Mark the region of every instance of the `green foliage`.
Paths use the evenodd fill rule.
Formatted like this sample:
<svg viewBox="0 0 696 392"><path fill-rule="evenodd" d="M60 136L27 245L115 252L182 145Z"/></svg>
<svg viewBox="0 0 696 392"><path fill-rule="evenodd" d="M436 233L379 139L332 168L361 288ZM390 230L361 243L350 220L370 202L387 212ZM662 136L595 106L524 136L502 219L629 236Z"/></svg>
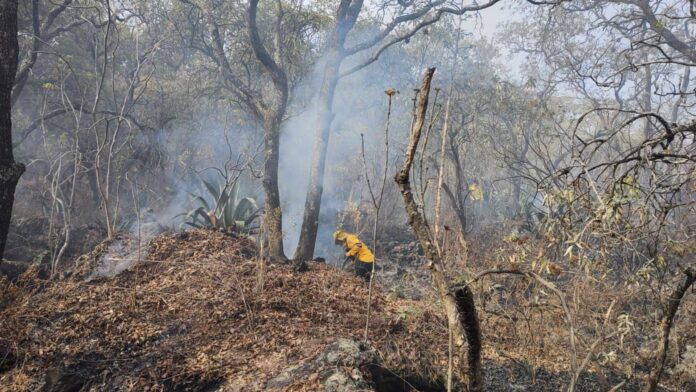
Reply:
<svg viewBox="0 0 696 392"><path fill-rule="evenodd" d="M202 180L205 190L205 196L192 194L192 202L197 206L183 215L187 218L185 224L197 228L218 229L230 234L250 234L255 228L252 224L259 216L260 211L254 198L239 196L239 181L229 182L221 175L218 182Z"/></svg>

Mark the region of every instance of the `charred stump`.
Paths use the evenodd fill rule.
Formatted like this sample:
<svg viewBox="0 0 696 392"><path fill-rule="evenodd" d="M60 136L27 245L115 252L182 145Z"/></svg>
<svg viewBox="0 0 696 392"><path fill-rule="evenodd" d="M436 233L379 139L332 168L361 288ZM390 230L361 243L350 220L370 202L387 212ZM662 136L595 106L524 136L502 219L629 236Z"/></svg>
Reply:
<svg viewBox="0 0 696 392"><path fill-rule="evenodd" d="M464 329L468 345L467 356L467 364L468 368L467 373L469 376L469 391L482 391L481 354L482 346L480 325L475 305L473 294L469 287L465 286L456 289L454 293L461 322Z"/></svg>

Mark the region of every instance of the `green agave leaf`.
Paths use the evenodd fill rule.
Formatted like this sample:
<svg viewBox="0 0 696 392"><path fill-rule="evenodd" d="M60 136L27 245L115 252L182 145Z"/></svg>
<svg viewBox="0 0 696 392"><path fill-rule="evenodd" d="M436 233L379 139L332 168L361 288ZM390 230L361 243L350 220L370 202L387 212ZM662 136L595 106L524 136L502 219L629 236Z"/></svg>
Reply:
<svg viewBox="0 0 696 392"><path fill-rule="evenodd" d="M247 218L245 221L247 225L250 225L256 218L260 217L260 213L262 210L263 209L258 209L248 217Z"/></svg>
<svg viewBox="0 0 696 392"><path fill-rule="evenodd" d="M205 224L209 227L213 227L215 226L212 221L208 215L208 210L204 209L204 207L199 207L198 209L194 210L194 216L193 214L194 222L196 222L198 217L202 218L204 224Z"/></svg>
<svg viewBox="0 0 696 392"><path fill-rule="evenodd" d="M240 232L245 232L246 228L246 224L245 221L235 221L234 224L235 231Z"/></svg>
<svg viewBox="0 0 696 392"><path fill-rule="evenodd" d="M235 182L232 186L229 196L229 198L232 204L235 205L235 209L238 203L239 183L240 182L236 181Z"/></svg>
<svg viewBox="0 0 696 392"><path fill-rule="evenodd" d="M203 207L207 210L211 210L211 209L207 201L202 196L198 196L193 200L197 200L201 205Z"/></svg>
<svg viewBox="0 0 696 392"><path fill-rule="evenodd" d="M223 212L228 203L227 204L228 198L228 194L226 189L222 189L220 196L218 199L217 198L215 211L217 215Z"/></svg>
<svg viewBox="0 0 696 392"><path fill-rule="evenodd" d="M230 202L230 198L228 201L225 205L223 212L225 223L225 227L232 225L233 225L234 221L234 214L235 208L234 204Z"/></svg>
<svg viewBox="0 0 696 392"><path fill-rule="evenodd" d="M253 214L258 208L254 199L249 197L247 197L240 200L240 201L236 207L234 216L235 220L246 220L248 216Z"/></svg>
<svg viewBox="0 0 696 392"><path fill-rule="evenodd" d="M216 185L210 182L201 179L208 191L210 193L214 200L219 200L221 195L220 191Z"/></svg>
<svg viewBox="0 0 696 392"><path fill-rule="evenodd" d="M219 181L207 181L201 178L201 181L214 201L214 205L208 202L209 198L191 193L192 201L199 206L187 213L176 216L186 216L188 225L195 227L215 227L240 232L247 232L252 222L259 217L262 209L258 208L255 198L249 197L240 198L240 183L236 181L230 184L226 181L223 173L218 169ZM211 210L214 214L215 220L208 215Z"/></svg>

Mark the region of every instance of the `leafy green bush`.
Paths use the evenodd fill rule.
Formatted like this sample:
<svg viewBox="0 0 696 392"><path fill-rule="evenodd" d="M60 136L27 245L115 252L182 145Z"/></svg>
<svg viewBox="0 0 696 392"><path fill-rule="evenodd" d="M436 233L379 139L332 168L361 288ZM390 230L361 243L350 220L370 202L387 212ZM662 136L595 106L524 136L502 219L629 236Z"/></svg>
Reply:
<svg viewBox="0 0 696 392"><path fill-rule="evenodd" d="M249 234L258 227L252 227L253 222L259 217L260 211L254 198L250 197L239 197L239 182L235 180L230 183L221 175L217 183L200 179L208 192L206 196L191 194L193 203L198 206L184 214L186 220L185 224L197 228L218 229L230 234Z"/></svg>

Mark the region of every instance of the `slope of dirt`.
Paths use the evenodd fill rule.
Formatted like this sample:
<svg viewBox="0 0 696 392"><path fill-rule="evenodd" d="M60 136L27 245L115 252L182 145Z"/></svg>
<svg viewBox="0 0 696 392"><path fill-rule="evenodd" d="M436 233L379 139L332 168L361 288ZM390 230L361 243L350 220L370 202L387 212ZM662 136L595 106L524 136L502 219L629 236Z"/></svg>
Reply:
<svg viewBox="0 0 696 392"><path fill-rule="evenodd" d="M42 281L28 274L15 284L2 282L3 309L0 313L0 347L6 352L0 383L2 390L34 390L72 384L97 390L203 390L222 385L242 386L242 390L263 390L266 382L289 366L312 358L338 337L362 338L365 322L366 285L360 279L321 264L311 263L308 273L294 274L291 267L255 263L253 244L246 240L234 239L219 233L193 231L180 234L164 234L151 242L146 260L111 279L85 281L83 272L57 282ZM384 361L393 363L411 355L410 364L427 374L429 367L438 366L437 358L423 353L423 348L440 337L432 333L413 334L416 325L404 324L409 303L390 301L375 293L370 334L385 354ZM290 390L313 390L318 387L317 377L308 377L284 388ZM97 254L83 258L83 263L94 263L106 252L103 246ZM417 318L438 324L438 318L426 313ZM86 272L83 264L78 270Z"/></svg>

